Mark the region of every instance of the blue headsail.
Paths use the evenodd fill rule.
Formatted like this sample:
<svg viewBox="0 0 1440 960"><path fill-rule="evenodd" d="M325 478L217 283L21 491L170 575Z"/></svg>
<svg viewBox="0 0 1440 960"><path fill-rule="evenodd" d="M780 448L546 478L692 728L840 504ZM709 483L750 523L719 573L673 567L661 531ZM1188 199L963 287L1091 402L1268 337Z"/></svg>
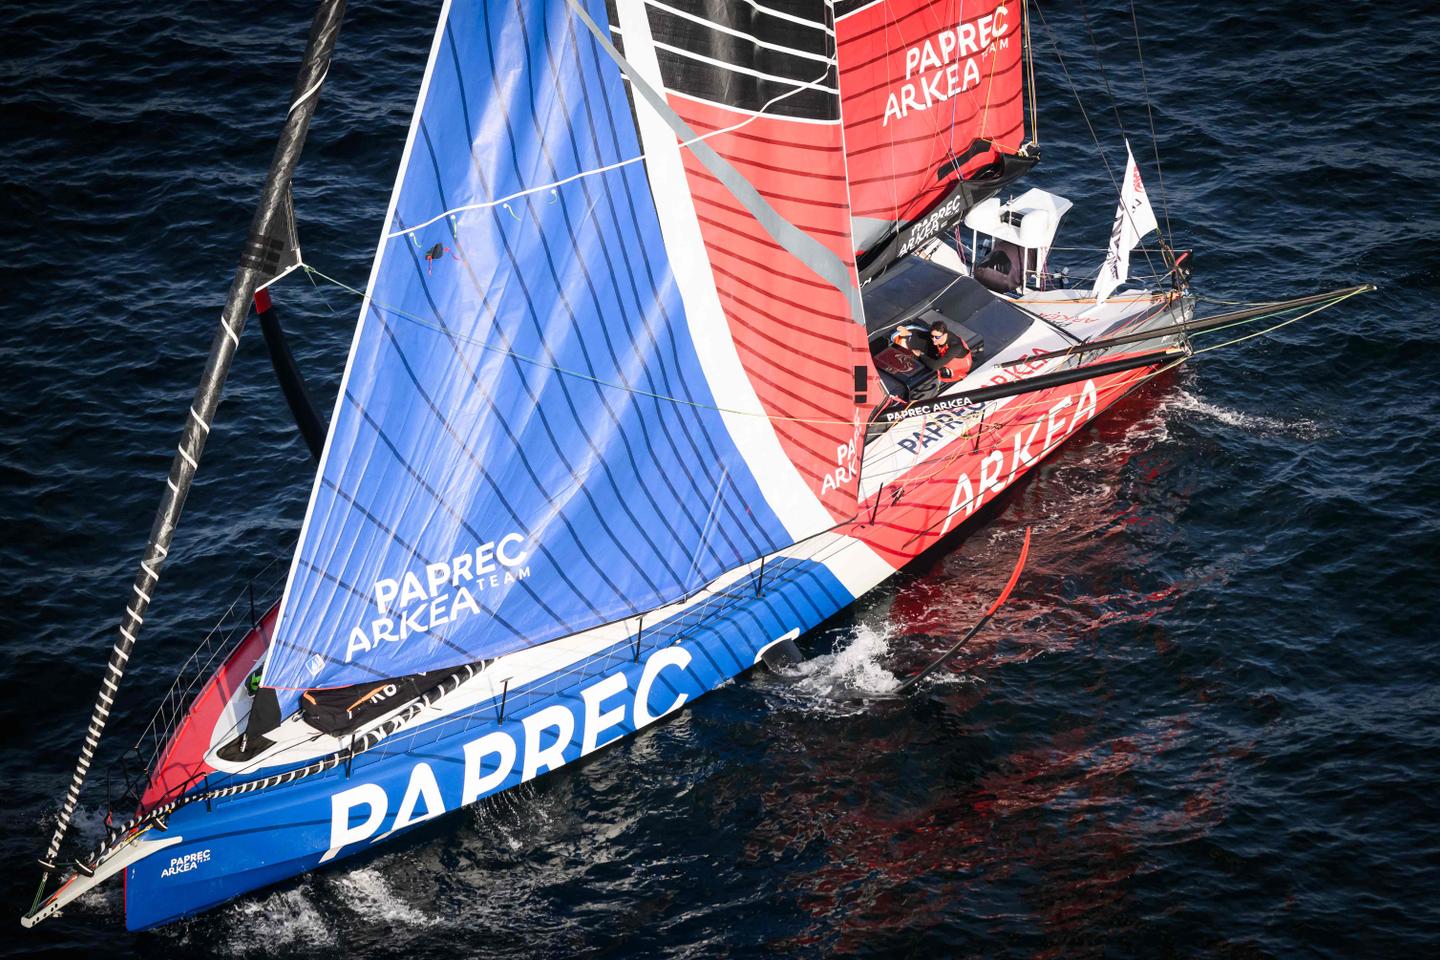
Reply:
<svg viewBox="0 0 1440 960"><path fill-rule="evenodd" d="M637 614L690 594L717 576L825 528L834 521L822 509L782 518L735 438L737 422L771 428L748 383L718 388L707 378L663 231L639 135L626 77L592 25L606 23L605 3L455 1L443 10L419 99L263 677L288 709L302 689L343 686L482 660ZM838 386L853 411L853 382Z"/></svg>

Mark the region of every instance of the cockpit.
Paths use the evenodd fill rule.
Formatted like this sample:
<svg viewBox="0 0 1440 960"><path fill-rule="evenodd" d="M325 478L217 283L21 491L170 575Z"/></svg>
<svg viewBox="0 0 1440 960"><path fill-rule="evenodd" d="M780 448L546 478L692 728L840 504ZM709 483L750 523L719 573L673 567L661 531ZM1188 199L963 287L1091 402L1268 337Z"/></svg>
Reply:
<svg viewBox="0 0 1440 960"><path fill-rule="evenodd" d="M891 337L900 326L928 327L938 319L970 349L975 370L997 355L1028 330L1034 318L1001 299L976 280L924 259L911 257L863 288L868 342L878 373L888 393L901 401L924 399L939 392L941 386L935 374L905 349L892 344Z"/></svg>

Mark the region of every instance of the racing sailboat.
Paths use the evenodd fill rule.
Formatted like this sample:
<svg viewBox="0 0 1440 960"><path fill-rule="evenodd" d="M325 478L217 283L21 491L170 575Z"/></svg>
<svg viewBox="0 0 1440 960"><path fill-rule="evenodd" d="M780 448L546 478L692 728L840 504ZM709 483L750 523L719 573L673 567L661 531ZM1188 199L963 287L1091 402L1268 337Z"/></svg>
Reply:
<svg viewBox="0 0 1440 960"><path fill-rule="evenodd" d="M1039 189L1001 196L1039 160L1026 131L1029 14L1014 0L698 4L682 0L445 0L433 40L335 406L326 426L308 507L280 597L214 652L218 667L177 682L177 704L149 729L154 750L132 795L112 808L103 844L65 864L61 844L153 594L251 302L268 312L270 283L302 267L287 190L339 31L343 2L322 2L269 177L164 494L26 925L48 918L101 882L122 873L127 926L143 930L364 851L427 821L550 772L654 723L781 649L933 546L1136 385L1190 355L1189 335L1221 323L1195 319L1186 256L1169 251L1153 287L1127 282L1129 250L1155 224L1132 158L1110 253L1096 287L1069 287L1050 267L1052 240L1070 201ZM912 337L929 329L961 343L969 364L924 364Z"/></svg>

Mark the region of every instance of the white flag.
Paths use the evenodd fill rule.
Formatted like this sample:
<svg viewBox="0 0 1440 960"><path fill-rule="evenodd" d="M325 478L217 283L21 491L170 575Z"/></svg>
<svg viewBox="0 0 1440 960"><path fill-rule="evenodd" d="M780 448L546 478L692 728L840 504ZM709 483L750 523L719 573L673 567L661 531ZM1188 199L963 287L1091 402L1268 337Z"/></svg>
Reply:
<svg viewBox="0 0 1440 960"><path fill-rule="evenodd" d="M1094 294L1098 303L1103 303L1119 285L1128 278L1129 253L1145 234L1158 229L1156 220L1127 139L1127 165L1121 190L1121 198L1113 225L1108 253L1096 279Z"/></svg>

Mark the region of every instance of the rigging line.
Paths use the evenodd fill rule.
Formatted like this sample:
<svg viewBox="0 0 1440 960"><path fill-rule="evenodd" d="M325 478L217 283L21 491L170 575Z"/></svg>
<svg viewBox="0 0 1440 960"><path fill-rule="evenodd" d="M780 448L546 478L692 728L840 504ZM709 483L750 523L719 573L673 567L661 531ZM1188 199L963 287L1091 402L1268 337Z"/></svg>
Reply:
<svg viewBox="0 0 1440 960"><path fill-rule="evenodd" d="M958 111L958 97L952 97L951 102L951 112L946 150L949 159L956 160L957 156L954 147L954 142L956 126L956 115ZM937 34L945 28L941 20L941 16L937 11L937 7L933 6L927 8L932 15L932 34ZM957 23L963 19L963 0L958 9ZM956 173L958 178L960 173L959 164L956 163ZM893 134L892 136L892 151L893 149Z"/></svg>
<svg viewBox="0 0 1440 960"><path fill-rule="evenodd" d="M1053 50L1065 76L1068 85L1075 99L1080 112L1096 146L1123 210L1123 192L1100 142L1079 93L1058 46L1053 32L1049 27L1038 0L1035 0L1035 7ZM1155 269L1147 254L1147 260L1153 273Z"/></svg>
<svg viewBox="0 0 1440 960"><path fill-rule="evenodd" d="M551 364L451 331L455 338L490 351L510 356L525 363L561 374L587 380L609 388L653 399L740 416L764 417L773 421L827 424L851 423L851 421L837 418L782 417L707 404L688 399L621 385L588 374ZM423 319L381 303L363 292L328 275L307 263L303 269L344 290L371 302L376 307L428 329L439 329ZM1271 314L1265 314L1236 323L1251 323L1290 311L1278 310ZM1327 307L1339 302L1338 300L1325 302L1321 307Z"/></svg>
<svg viewBox="0 0 1440 960"><path fill-rule="evenodd" d="M646 155L643 151L636 156L597 168L581 171L557 181L525 189L497 199L467 204L448 209L423 222L387 234L385 239L391 240L414 235L420 230L459 213L494 208L524 197L560 187L583 178L606 173L646 160ZM737 131L763 117L770 116L765 112L775 104L808 89L831 90L820 83L831 73L828 66L826 72L812 82L784 81L796 85L795 88L768 101L756 112L742 121L731 126L717 129L679 142L679 147L686 148L710 138Z"/></svg>
<svg viewBox="0 0 1440 960"><path fill-rule="evenodd" d="M944 145L947 158L955 163L955 171L957 179L963 179L960 172L960 166L955 148L956 116L958 112L959 96L950 97L951 112L946 139ZM938 4L924 9L931 14L930 32L935 35L946 27L938 10ZM959 23L964 21L964 1L959 0L953 22ZM889 235L898 235L904 224L898 217L899 207L896 203L897 222ZM981 116L981 133L984 127L984 110L977 111ZM894 140L893 131L890 137L893 164ZM887 50L893 50L889 43L888 30L885 45ZM895 178L891 178L892 194L895 189ZM889 85L893 87L893 81L888 78ZM987 106L989 97L989 90L987 86ZM889 58L887 54L886 61L888 66ZM993 82L993 69L990 78Z"/></svg>
<svg viewBox="0 0 1440 960"><path fill-rule="evenodd" d="M986 83L986 96L979 129L981 136L990 139L990 137L985 137L987 130L990 129L991 117L990 110L993 99L994 84L998 70L998 64L1000 51L996 46L996 40L992 38L989 60L989 73ZM952 124L951 136L953 145L954 128ZM1023 49L1021 53L1023 59ZM957 168L957 177L959 172Z"/></svg>
<svg viewBox="0 0 1440 960"><path fill-rule="evenodd" d="M1201 294L1194 295L1198 302L1208 303L1216 305L1239 307L1245 308L1277 305L1286 301L1236 301L1223 299Z"/></svg>
<svg viewBox="0 0 1440 960"><path fill-rule="evenodd" d="M1111 105L1120 132L1129 149L1128 132L1125 127L1118 106L1118 101L1109 82L1107 73L1104 67L1096 36L1088 14L1088 9L1084 0L1080 0L1080 10L1091 45L1095 63ZM1165 240L1161 236L1162 248L1162 260L1168 268L1170 264L1170 257L1164 252ZM1155 269L1147 251L1141 251L1145 253L1148 264L1153 273Z"/></svg>
<svg viewBox="0 0 1440 960"><path fill-rule="evenodd" d="M986 81L986 95L984 105L976 109L970 116L979 116L979 126L977 130L980 138L984 138L987 125L990 118L989 112L995 77L997 72L998 50L994 48L994 39L988 48L991 52L989 70ZM958 155L955 149L956 119L960 98L957 94L950 98L951 105L951 114L947 139L945 145L947 159L953 162L955 166L956 182L964 180ZM953 21L960 23L964 21L964 4L962 0ZM938 12L934 17L933 22L937 31L944 28ZM898 222L890 235L898 235L904 223ZM1003 152L992 140L992 148L999 152ZM892 152L894 145L894 133L891 137ZM892 178L892 190L896 181ZM1022 39L1022 61L1024 52ZM977 58L982 54L976 53Z"/></svg>
<svg viewBox="0 0 1440 960"><path fill-rule="evenodd" d="M217 799L285 783L332 768L342 762L345 754L355 755L377 745L433 703L428 694L415 704L416 710L405 710L367 735L360 752L352 748L314 762L306 767L262 779L204 792L188 797L180 797L132 819L129 823L113 831L101 844L92 862L97 864L124 834L137 828L157 815L163 816L182 806L207 799ZM1318 306L1304 314L1260 331L1197 351L1196 355L1257 337L1281 328L1366 291L1358 289ZM1131 389L1181 364L1189 358L1183 356L1138 379ZM842 540L837 543L835 552L861 541ZM460 677L458 673L442 682L442 686ZM462 667L473 676L476 671ZM380 737L371 740L378 732Z"/></svg>
<svg viewBox="0 0 1440 960"><path fill-rule="evenodd" d="M1300 320L1337 305L1346 299L1369 291L1357 289L1324 302L1303 314L1288 319L1261 330L1195 350L1188 356L1182 356L1137 379L1128 389L1133 389L1179 365L1190 357L1233 345L1271 333ZM1000 424L982 424L972 429L967 426L951 440L951 444L986 433L999 432L1012 428L1018 423L1021 427L1043 420L1043 415L1034 420L1025 419L1021 416L1013 416ZM868 469L864 475L869 479L899 475L914 469L920 463L914 463L883 472ZM1291 311L1282 310L1201 332L1213 333L1277 316ZM1001 409L1009 414L1022 414L1030 408L1043 407L1049 403L1048 399L1044 401L1030 401L1016 405L1007 405ZM935 463L951 462L973 456L973 452L963 451L956 454L947 454L933 458ZM908 481L908 486L937 475L932 473Z"/></svg>
<svg viewBox="0 0 1440 960"><path fill-rule="evenodd" d="M1031 141L1039 148L1037 95L1034 68L1034 54L1029 15L1029 0L1024 0L1022 8L1022 20L1025 67L1028 81L1031 121Z"/></svg>
<svg viewBox="0 0 1440 960"><path fill-rule="evenodd" d="M986 95L984 105L980 113L980 124L978 131L983 138L990 119L990 105L992 98L998 55L998 50L994 49L992 40L989 75L986 84ZM954 125L953 120L954 114L958 107L958 103L952 109L952 121L950 135L950 149L951 159L955 158L954 149ZM958 166L956 170L957 180L964 179ZM1022 281L1024 272L1022 268ZM958 102L958 97L953 99Z"/></svg>
<svg viewBox="0 0 1440 960"><path fill-rule="evenodd" d="M1092 26L1084 0L1080 0L1080 8L1093 53L1095 62L1116 119L1118 127L1123 137L1128 140L1128 135L1118 108L1118 102L1114 95L1106 73L1098 46L1098 42Z"/></svg>
<svg viewBox="0 0 1440 960"><path fill-rule="evenodd" d="M1352 297L1370 291L1365 288L1361 287L1317 306L1313 309L1264 329L1257 331L1217 344L1196 350L1193 355L1197 355L1228 346L1236 344L1271 333L1321 311L1334 306ZM1228 327L1222 327L1217 329L1228 329Z"/></svg>
<svg viewBox="0 0 1440 960"><path fill-rule="evenodd" d="M388 739L391 746L418 735L424 727L409 725L411 721L474 677L483 674L490 663L462 665L443 681L389 719L382 722L349 746L315 760L303 767L250 781L232 782L227 785L176 797L134 817L125 824L110 829L90 861L95 867L126 836L153 821L161 820L180 807L279 786L332 769L340 763L379 746ZM690 611L681 611L667 622L675 629L673 637L703 626L734 607L732 603L717 606L707 614L703 603L692 609L701 613L694 623L683 622ZM784 567L771 581L772 586L796 583L811 572L799 565ZM576 663L561 676L586 675L584 671L608 653L601 651ZM747 593L750 578L742 577L731 583L732 589L724 593L711 593L716 598L737 598ZM469 712L464 711L439 719L440 724L474 720L473 716L487 701L482 700ZM263 755L251 760L235 774L241 775L262 768ZM823 559L859 542L841 537ZM823 547L809 555L811 559L820 557ZM319 740L320 733L302 742L313 743ZM815 540L819 534L806 539Z"/></svg>
<svg viewBox="0 0 1440 960"><path fill-rule="evenodd" d="M358 289L334 278L307 264L304 269L344 290L370 302L373 306L425 328L445 333L459 340L540 368L591 382L608 388L649 398L722 413L768 419L772 421L824 424L852 424L851 419L833 418L812 418L772 416L766 413L729 408L627 386L554 364L488 343L478 338L466 336L453 330L445 331L440 327L410 313L387 305Z"/></svg>
<svg viewBox="0 0 1440 960"><path fill-rule="evenodd" d="M584 379L609 388L653 399L676 403L702 409L744 416L765 417L773 421L796 422L819 424L851 423L837 418L773 417L763 413L755 413L701 403L697 401L634 388L610 382L590 375L551 364L492 345L478 339L450 331L455 338L516 359L541 368L552 370L560 374ZM363 299L370 299L375 306L426 328L440 329L420 318L378 302L357 289L333 278L307 264L305 270ZM1262 315L1242 322L1251 323L1286 311L1278 311L1274 314ZM1016 411L1024 409L1032 403L1012 407Z"/></svg>
<svg viewBox="0 0 1440 960"><path fill-rule="evenodd" d="M30 914L39 908L93 762L100 737L108 723L114 698L136 643L136 636L156 587L213 421L255 290L261 284L263 263L254 251L264 249L264 239L281 212L317 101L312 78L326 73L344 12L345 0L323 0L314 14L305 52L296 80L296 88L306 87L287 114L252 220L250 237L234 273L200 382L196 387L184 433L166 479L168 494L163 493L132 588L138 599L126 606L127 618L119 627L119 636L107 657L106 674L91 710L91 720L41 864L42 873Z"/></svg>
<svg viewBox="0 0 1440 960"><path fill-rule="evenodd" d="M1168 199L1161 165L1151 99L1149 92L1134 0L1130 0L1130 6L1132 23L1136 42L1137 55L1142 81L1142 88L1145 98L1153 151L1155 159L1162 204L1162 209L1166 225L1167 242L1173 249L1173 234L1168 209Z"/></svg>
<svg viewBox="0 0 1440 960"><path fill-rule="evenodd" d="M1088 253L1104 253L1108 248L1095 246L1071 246L1053 245L1048 248L1053 251L1085 252ZM1134 249L1141 250L1148 249L1143 245L1137 245ZM1152 248L1148 248L1155 252L1160 252ZM1200 299L1204 299L1203 295Z"/></svg>

